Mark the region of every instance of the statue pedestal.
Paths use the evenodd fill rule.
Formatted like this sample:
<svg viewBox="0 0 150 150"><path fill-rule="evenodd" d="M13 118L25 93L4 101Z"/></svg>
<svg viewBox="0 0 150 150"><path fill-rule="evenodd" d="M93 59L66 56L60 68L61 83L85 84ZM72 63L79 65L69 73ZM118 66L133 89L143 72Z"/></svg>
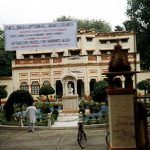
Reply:
<svg viewBox="0 0 150 150"><path fill-rule="evenodd" d="M78 96L76 95L71 95L73 94L69 95L63 96L63 112L66 112L71 113L76 112L74 113L78 112L79 109L78 104Z"/></svg>
<svg viewBox="0 0 150 150"><path fill-rule="evenodd" d="M109 111L109 116L110 134L110 150L137 150L136 146L135 131L135 127L134 108L134 96L135 90L131 89L108 89L107 94L108 92Z"/></svg>

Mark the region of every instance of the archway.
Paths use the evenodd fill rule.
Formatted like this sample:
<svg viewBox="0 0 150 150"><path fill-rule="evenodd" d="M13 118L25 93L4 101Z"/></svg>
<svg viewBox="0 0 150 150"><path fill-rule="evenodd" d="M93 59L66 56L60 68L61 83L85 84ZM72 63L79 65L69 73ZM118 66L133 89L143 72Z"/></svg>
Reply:
<svg viewBox="0 0 150 150"><path fill-rule="evenodd" d="M56 94L57 98L62 98L63 92L62 84L60 80L57 80L56 83Z"/></svg>
<svg viewBox="0 0 150 150"><path fill-rule="evenodd" d="M113 80L115 88L122 88L122 82L120 78L119 77L115 77L117 78L113 78L115 79Z"/></svg>
<svg viewBox="0 0 150 150"><path fill-rule="evenodd" d="M78 102L77 87L77 75L73 73L70 73L69 71L69 73L62 76L63 92L63 97L62 95L63 101L63 112L78 112Z"/></svg>
<svg viewBox="0 0 150 150"><path fill-rule="evenodd" d="M80 99L81 98L84 96L84 84L83 80L79 79L78 81L77 79L77 93Z"/></svg>
<svg viewBox="0 0 150 150"><path fill-rule="evenodd" d="M96 82L96 79L91 79L90 82L90 94L91 96L94 90L94 86Z"/></svg>

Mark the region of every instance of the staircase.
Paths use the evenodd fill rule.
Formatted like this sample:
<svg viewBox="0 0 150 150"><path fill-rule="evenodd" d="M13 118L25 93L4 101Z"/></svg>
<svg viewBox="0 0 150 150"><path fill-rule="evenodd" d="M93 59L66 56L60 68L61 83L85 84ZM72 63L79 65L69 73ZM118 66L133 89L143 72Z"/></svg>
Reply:
<svg viewBox="0 0 150 150"><path fill-rule="evenodd" d="M56 122L51 126L52 128L55 127L77 127L79 119L79 113L62 113L64 112L60 113L58 118Z"/></svg>

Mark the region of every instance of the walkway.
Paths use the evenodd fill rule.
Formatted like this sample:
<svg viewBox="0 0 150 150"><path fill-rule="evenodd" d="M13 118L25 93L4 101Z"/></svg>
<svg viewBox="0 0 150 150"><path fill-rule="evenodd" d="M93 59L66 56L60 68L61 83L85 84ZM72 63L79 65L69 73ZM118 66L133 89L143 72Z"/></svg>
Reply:
<svg viewBox="0 0 150 150"><path fill-rule="evenodd" d="M23 130L19 129L10 129L0 128L0 150L61 150L81 150L81 149L78 144L77 139L77 128L76 128L69 130L54 130L56 129L50 130L41 130L43 129L37 130L33 133L29 133L27 132L27 128ZM105 142L105 134L106 136L105 130L95 129L87 129L85 131L87 135L88 142L87 145L86 150L107 150Z"/></svg>
<svg viewBox="0 0 150 150"><path fill-rule="evenodd" d="M53 126L52 124L52 128L61 127L77 127L77 126L79 119L79 114L77 113L60 113L60 114L57 120L54 124Z"/></svg>

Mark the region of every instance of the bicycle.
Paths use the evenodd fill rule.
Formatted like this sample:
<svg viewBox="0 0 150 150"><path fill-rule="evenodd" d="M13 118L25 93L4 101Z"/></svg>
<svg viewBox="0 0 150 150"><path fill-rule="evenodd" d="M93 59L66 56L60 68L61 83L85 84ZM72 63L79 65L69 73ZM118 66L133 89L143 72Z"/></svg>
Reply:
<svg viewBox="0 0 150 150"><path fill-rule="evenodd" d="M86 147L87 143L87 139L86 134L83 129L83 125L82 122L79 122L78 125L78 134L77 139L79 146L83 149Z"/></svg>
<svg viewBox="0 0 150 150"><path fill-rule="evenodd" d="M110 132L108 130L107 133L105 137L105 140L107 145L107 149L109 150L110 144Z"/></svg>

